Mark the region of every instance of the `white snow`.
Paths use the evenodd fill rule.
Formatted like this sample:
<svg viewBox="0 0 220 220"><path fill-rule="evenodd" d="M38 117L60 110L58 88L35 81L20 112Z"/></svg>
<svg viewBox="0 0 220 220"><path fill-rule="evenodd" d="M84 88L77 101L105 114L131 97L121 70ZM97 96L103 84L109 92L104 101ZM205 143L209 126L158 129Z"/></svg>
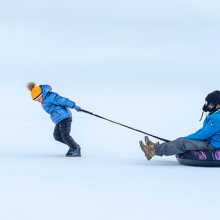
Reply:
<svg viewBox="0 0 220 220"><path fill-rule="evenodd" d="M62 154L56 153L30 153L13 155L1 155L1 215L1 219L53 219L57 220L64 219L130 219L199 219L205 219L215 216L214 212L218 209L219 197L217 194L219 179L219 169L185 167L179 165L173 157L155 159L151 162L147 162L143 156L135 157L120 158L113 155L98 155L95 153L87 153L85 149L82 158L65 158Z"/></svg>
<svg viewBox="0 0 220 220"><path fill-rule="evenodd" d="M107 131L105 136L100 131L101 127L91 134L101 133L99 137L90 140L91 136L86 134L90 128L86 129L84 134L82 131L84 126L79 127L79 131L73 127L73 131L80 133L79 138L84 138L80 143L82 147L82 158L65 158L67 147L54 141L52 137L44 135L44 128L43 133L39 132L39 138L34 141L29 138L25 139L25 134L21 137L13 135L1 149L0 162L1 167L0 194L1 219L7 220L16 219L28 220L49 219L59 220L64 219L80 219L111 220L158 219L215 219L220 200L218 195L219 173L219 168L206 168L190 167L179 165L174 157L153 158L149 163L146 159L138 144L138 140L143 136L113 125L113 129L108 131L109 124L98 119L94 119L96 125L103 125ZM80 113L79 118L84 118L88 121L93 120L92 116L87 116ZM42 130L40 125L36 130L29 126L31 131ZM28 130L21 126L21 133ZM122 132L120 138L116 135L118 131ZM107 136L110 131L113 137ZM30 131L29 136L33 138ZM73 115L77 118L77 113Z"/></svg>
<svg viewBox="0 0 220 220"><path fill-rule="evenodd" d="M164 138L172 140L192 133L203 126L199 120L206 95L215 90L219 90L220 48L219 40L220 0L201 1L193 0L143 0L66 0L62 1L48 0L19 0L1 0L0 5L1 10L0 21L1 26L0 43L0 98L1 102L0 117L0 220L59 220L63 219L92 220L212 220L218 219L220 172L220 168L204 168L180 166L174 157L154 157L151 162L147 161L139 146L139 140L144 140L144 135L83 113L73 111L72 137L82 146L82 158L66 158L67 147L53 140L54 125L39 104L32 101L30 93L26 88L27 82L34 81L38 84L50 84L55 92L74 101L81 107L107 118Z"/></svg>

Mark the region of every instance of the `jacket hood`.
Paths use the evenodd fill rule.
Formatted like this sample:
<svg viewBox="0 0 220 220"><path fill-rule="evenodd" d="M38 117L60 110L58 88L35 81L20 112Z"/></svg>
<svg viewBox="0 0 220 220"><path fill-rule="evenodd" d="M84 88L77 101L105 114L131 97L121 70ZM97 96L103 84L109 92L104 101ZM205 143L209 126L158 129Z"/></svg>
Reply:
<svg viewBox="0 0 220 220"><path fill-rule="evenodd" d="M41 89L42 87L43 93L43 99L44 101L50 91L52 90L52 87L48 85L40 85Z"/></svg>

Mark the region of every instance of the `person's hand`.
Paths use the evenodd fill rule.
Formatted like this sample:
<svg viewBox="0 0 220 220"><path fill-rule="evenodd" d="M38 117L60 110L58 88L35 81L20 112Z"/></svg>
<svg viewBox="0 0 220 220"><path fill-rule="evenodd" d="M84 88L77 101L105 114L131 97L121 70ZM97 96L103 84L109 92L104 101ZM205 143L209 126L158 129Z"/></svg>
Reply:
<svg viewBox="0 0 220 220"><path fill-rule="evenodd" d="M80 107L76 105L75 104L74 109L78 112L82 111L81 110L81 107Z"/></svg>

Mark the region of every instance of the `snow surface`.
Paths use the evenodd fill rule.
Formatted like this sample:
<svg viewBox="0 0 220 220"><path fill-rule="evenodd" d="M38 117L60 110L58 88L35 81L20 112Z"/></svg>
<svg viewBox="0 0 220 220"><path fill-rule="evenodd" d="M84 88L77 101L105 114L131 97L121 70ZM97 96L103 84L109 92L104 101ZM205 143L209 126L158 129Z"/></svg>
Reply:
<svg viewBox="0 0 220 220"><path fill-rule="evenodd" d="M1 219L9 220L14 219L56 219L54 220L66 219L129 219L210 219L210 216L216 217L215 213L218 209L219 199L217 192L219 180L219 169L215 168L197 168L180 166L173 157L152 160L152 162L147 162L144 157L118 157L113 150L113 155L104 155L83 151L83 158L65 158L62 154L46 152L41 153L31 153L31 151L23 154L1 155L1 193Z"/></svg>
<svg viewBox="0 0 220 220"><path fill-rule="evenodd" d="M0 159L1 169L0 173L1 177L0 184L1 192L0 196L1 218L5 220L18 219L26 220L51 219L57 220L70 219L120 220L147 219L214 219L220 200L218 195L219 173L219 168L206 168L190 167L179 165L174 157L153 158L149 163L137 143L130 147L125 141L125 145L120 141L112 146L113 141L96 144L83 141L88 144L82 145L82 158L67 158L63 155L67 152L67 147L54 141L51 136L45 144L37 141L30 145L25 145L22 149L21 143L16 144L21 150L10 150L10 143L1 154Z"/></svg>
<svg viewBox="0 0 220 220"><path fill-rule="evenodd" d="M0 31L0 86L1 90L0 129L0 220L61 220L65 219L88 220L198 220L217 219L220 201L219 196L220 169L188 167L179 165L174 157L157 157L148 162L139 146L139 140L144 140L144 135L139 133L83 113L73 112L72 136L82 146L82 158L66 158L67 147L53 140L54 125L39 104L31 100L30 93L26 88L27 82L34 81L38 84L50 84L55 92L74 101L81 107L107 118L170 140L191 134L203 126L199 120L206 95L215 90L220 90L219 60L220 54L220 0L153 0L65 0L61 1L51 0L1 0Z"/></svg>

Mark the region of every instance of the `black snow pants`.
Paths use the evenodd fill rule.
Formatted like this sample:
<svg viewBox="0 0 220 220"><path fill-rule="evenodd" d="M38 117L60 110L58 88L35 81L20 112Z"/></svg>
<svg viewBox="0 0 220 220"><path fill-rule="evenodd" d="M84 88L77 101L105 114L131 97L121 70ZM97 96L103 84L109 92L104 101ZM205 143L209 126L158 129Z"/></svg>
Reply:
<svg viewBox="0 0 220 220"><path fill-rule="evenodd" d="M67 118L61 121L57 124L56 124L53 135L55 140L59 141L60 142L69 146L70 148L75 149L79 146L70 135L71 128L72 118Z"/></svg>

